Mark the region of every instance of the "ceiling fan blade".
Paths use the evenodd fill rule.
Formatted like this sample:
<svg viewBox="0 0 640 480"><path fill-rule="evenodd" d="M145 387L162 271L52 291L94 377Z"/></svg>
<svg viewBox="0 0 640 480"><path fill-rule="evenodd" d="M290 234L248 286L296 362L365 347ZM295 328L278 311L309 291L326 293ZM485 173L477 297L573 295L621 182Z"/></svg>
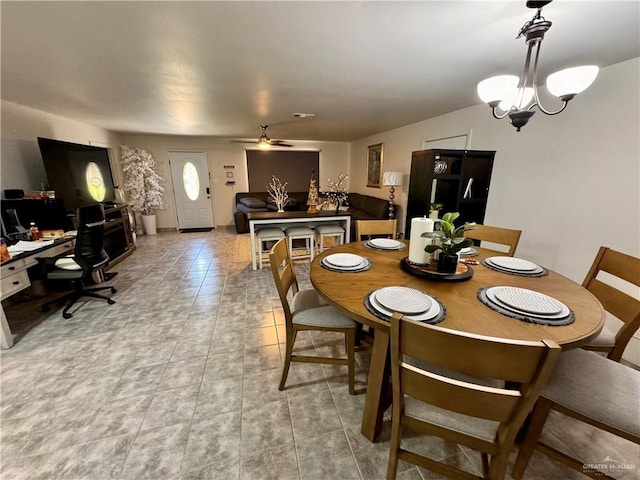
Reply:
<svg viewBox="0 0 640 480"><path fill-rule="evenodd" d="M270 143L270 145L280 147L293 147L293 145L285 143L281 140L271 140Z"/></svg>

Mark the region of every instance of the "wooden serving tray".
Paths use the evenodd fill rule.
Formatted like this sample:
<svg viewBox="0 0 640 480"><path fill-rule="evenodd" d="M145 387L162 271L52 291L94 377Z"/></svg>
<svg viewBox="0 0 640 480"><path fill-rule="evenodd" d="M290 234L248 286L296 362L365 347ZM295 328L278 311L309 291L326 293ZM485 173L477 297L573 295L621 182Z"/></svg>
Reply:
<svg viewBox="0 0 640 480"><path fill-rule="evenodd" d="M419 266L409 263L408 257L404 257L400 262L402 270L413 275L435 281L450 282L458 282L470 279L473 275L473 269L464 263L458 262L456 272L452 274L438 272L437 269L438 264L437 261L432 261L430 265Z"/></svg>

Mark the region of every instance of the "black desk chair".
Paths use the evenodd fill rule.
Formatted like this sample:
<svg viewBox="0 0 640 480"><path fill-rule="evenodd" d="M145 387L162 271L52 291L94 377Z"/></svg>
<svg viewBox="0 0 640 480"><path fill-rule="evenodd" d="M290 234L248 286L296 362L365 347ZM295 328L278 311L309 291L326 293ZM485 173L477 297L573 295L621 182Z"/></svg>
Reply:
<svg viewBox="0 0 640 480"><path fill-rule="evenodd" d="M114 304L115 300L95 292L109 289L113 295L117 290L112 286L105 286L86 289L85 280L91 280L93 273L106 268L110 259L103 247L103 242L105 218L104 210L102 204L95 204L78 208L78 223L75 247L73 255L57 259L54 264L54 268L46 273L46 279L51 280L74 280L74 291L53 301L45 303L42 307L43 312L49 311L50 305L56 303L68 302L63 311L63 317L67 319L73 316L67 311L82 297L87 296L107 300L107 304Z"/></svg>

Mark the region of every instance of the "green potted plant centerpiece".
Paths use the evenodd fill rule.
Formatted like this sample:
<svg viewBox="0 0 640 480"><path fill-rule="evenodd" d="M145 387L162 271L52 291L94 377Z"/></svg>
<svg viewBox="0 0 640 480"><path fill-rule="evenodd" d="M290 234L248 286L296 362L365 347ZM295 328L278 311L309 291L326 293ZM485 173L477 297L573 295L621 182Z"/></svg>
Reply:
<svg viewBox="0 0 640 480"><path fill-rule="evenodd" d="M433 222L440 224L442 235L431 232L422 233L422 237L435 238L439 240L438 244L433 244L425 246L425 251L432 254L440 250L441 252L438 259L438 272L443 273L455 273L457 266L458 258L458 254L462 249L472 245L473 241L468 238L464 238L464 232L474 228L477 224L468 222L463 225L457 227L453 224L460 214L457 212L450 212L444 214L442 219L434 219Z"/></svg>

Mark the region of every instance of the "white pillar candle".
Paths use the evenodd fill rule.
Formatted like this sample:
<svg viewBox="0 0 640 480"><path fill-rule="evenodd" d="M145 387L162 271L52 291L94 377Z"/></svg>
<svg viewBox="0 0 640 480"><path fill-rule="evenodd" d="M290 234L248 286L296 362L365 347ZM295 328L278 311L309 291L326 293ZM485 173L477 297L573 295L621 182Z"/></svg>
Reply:
<svg viewBox="0 0 640 480"><path fill-rule="evenodd" d="M434 228L434 224L433 220L425 217L417 217L411 219L411 228L409 248L409 254L408 258L409 262L416 264L427 264L429 261L429 254L423 250L429 241L430 244L430 239L420 236L424 233L433 232Z"/></svg>

